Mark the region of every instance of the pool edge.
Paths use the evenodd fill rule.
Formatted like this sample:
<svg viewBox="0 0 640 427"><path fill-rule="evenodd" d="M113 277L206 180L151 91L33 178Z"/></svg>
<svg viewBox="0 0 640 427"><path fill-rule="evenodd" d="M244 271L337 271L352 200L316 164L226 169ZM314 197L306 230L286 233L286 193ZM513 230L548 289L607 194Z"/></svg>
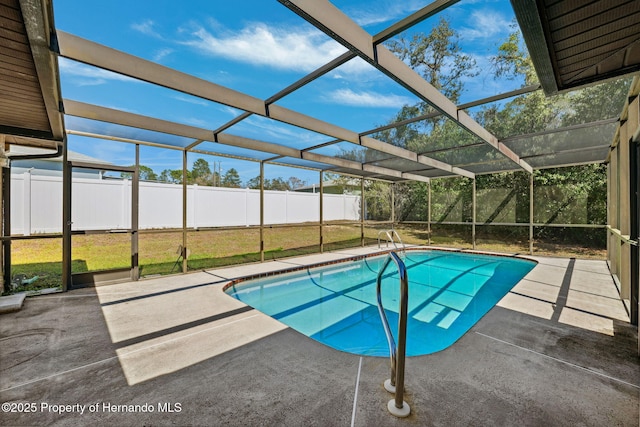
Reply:
<svg viewBox="0 0 640 427"><path fill-rule="evenodd" d="M222 291L226 294L226 290L240 283L247 281L305 270L307 269L327 266L345 262L354 261L387 254L393 251L397 251L397 249L386 249L381 251L373 252L368 254L354 255L329 261L318 262L311 264L299 265L292 267L266 272L257 273L232 279L222 287ZM469 249L446 248L431 246L413 246L402 249L406 251L433 250L450 252L475 254L509 258L519 258L534 262L537 266L538 261L529 255L515 254L508 254Z"/></svg>

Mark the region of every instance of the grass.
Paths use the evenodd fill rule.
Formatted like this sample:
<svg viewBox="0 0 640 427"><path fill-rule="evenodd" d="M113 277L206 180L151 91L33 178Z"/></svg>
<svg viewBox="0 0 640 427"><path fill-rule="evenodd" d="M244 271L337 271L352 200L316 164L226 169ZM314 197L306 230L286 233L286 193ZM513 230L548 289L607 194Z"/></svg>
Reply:
<svg viewBox="0 0 640 427"><path fill-rule="evenodd" d="M205 230L204 231L188 230L187 237L189 251L188 269L192 271L243 263L260 262L260 233L258 228ZM13 292L57 287L61 286L62 262L62 238L17 240L12 243L12 272L15 279L39 277L32 284L18 287ZM72 273L129 267L131 256L130 235L124 234L72 235ZM156 233L143 233L139 235L139 262L141 276L169 274L181 271L181 263L175 264L179 256L178 248L182 243L182 231ZM264 229L265 260L275 259L319 252L319 226L293 226ZM360 246L360 226L351 224L333 224L324 226L324 247L327 251ZM606 259L606 250L575 245L563 245L546 242L535 242L534 255L599 259ZM495 252L528 254L529 246L528 241L515 238L501 239L483 237L477 239L476 249ZM446 235L434 235L430 243L435 246L471 249L470 235L450 232ZM426 244L429 236L427 230L422 226L399 225L395 227L405 244ZM387 224L364 227L365 244L376 244L379 230L390 228Z"/></svg>

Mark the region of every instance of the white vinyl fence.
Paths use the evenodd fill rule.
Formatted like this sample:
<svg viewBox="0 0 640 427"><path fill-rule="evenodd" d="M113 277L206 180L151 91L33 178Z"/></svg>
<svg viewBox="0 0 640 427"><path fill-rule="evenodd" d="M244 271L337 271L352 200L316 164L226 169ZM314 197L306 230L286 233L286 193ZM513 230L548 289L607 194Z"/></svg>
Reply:
<svg viewBox="0 0 640 427"><path fill-rule="evenodd" d="M37 176L27 173L11 175L11 234L62 233L62 177ZM131 192L132 184L130 180L107 180L74 178L72 186L72 230L128 229L131 225ZM187 185L187 226L191 228L225 226L241 226L260 225L260 190ZM139 182L139 229L182 228L182 185L165 183ZM265 199L264 224L286 224L319 221L320 194L265 190L264 195ZM325 221L342 220L360 220L360 196L323 194L323 216Z"/></svg>

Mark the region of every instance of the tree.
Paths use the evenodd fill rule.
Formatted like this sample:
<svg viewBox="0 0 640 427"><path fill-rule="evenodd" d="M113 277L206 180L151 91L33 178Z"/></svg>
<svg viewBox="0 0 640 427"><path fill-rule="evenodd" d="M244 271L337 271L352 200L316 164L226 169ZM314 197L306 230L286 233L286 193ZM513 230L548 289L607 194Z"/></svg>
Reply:
<svg viewBox="0 0 640 427"><path fill-rule="evenodd" d="M178 184L182 184L183 182L183 171L179 169L175 169L170 171L169 174L171 182ZM190 180L190 172L186 170L187 182L188 184Z"/></svg>
<svg viewBox="0 0 640 427"><path fill-rule="evenodd" d="M220 175L217 171L211 172L211 168L209 166L209 162L202 158L200 158L193 162L193 166L191 169L191 180L188 182L191 184L206 185L211 187L216 185L216 183L220 186Z"/></svg>
<svg viewBox="0 0 640 427"><path fill-rule="evenodd" d="M139 169L139 179L143 180L147 180L154 181L158 179L158 177L156 173L149 167L140 164Z"/></svg>
<svg viewBox="0 0 640 427"><path fill-rule="evenodd" d="M230 168L224 175L222 179L222 187L238 188L242 187L241 186L241 180L239 175L236 169Z"/></svg>
<svg viewBox="0 0 640 427"><path fill-rule="evenodd" d="M479 75L474 58L463 53L459 44L459 35L443 17L429 34L420 33L413 36L412 40L401 38L396 42L389 42L389 48L433 86L439 90L453 102L457 104L464 89L464 80ZM377 133L374 137L392 144L420 153L443 149L438 159L451 164L463 164L469 154L466 150L443 151L448 148L473 144L475 142L472 135L450 120L445 119L443 115L436 114L431 118L408 124ZM417 208L427 202L427 187L424 183L410 182L395 187L394 209L396 218L400 220L417 219L426 219L426 211ZM368 216L383 219L388 216L390 205L390 186L379 183L367 185L365 196L367 202ZM421 102L417 104L404 106L390 122L397 122L434 111L427 103ZM380 160L373 150L369 150L355 160L366 161ZM463 180L456 180L455 185L463 185L460 189L465 195L468 191ZM489 156L498 154L489 152ZM367 194L374 191L372 197Z"/></svg>
<svg viewBox="0 0 640 427"><path fill-rule="evenodd" d="M564 126L592 122L598 120L618 117L630 84L630 79L618 79L564 94L548 97L539 91L515 97L500 109L496 106L483 108L475 117L481 124L501 139L511 136L537 132ZM499 53L492 60L496 78L521 79L525 85L537 84L537 77L531 60L522 42L520 32L516 29L499 48Z"/></svg>
<svg viewBox="0 0 640 427"><path fill-rule="evenodd" d="M183 173L182 169L173 169L175 170L164 169L159 176L160 181L172 183L177 184L182 184L183 180ZM193 183L192 182L191 172L187 170L187 184Z"/></svg>
<svg viewBox="0 0 640 427"><path fill-rule="evenodd" d="M540 91L517 96L501 104L493 104L471 113L474 119L501 140L511 136L517 136L618 116L631 80L616 80L574 92L547 97ZM491 163L505 159L500 153L474 140L472 136L451 120L443 120L441 116L380 132L373 136L387 142L454 165ZM455 68L468 62L455 47L456 33L448 28L445 20L428 35L417 35L410 41L402 40L391 44L392 50L433 85L455 102L464 89L462 77L476 75L474 70L466 71ZM561 218L570 219L560 211L578 200L588 200L585 211L576 222L605 223L606 182L603 168L599 166L582 166L570 168L536 171L534 175L536 186L548 186L547 218L553 220ZM478 190L502 189L491 193L502 198L493 200L494 204L483 211L484 221L493 222L505 218L520 223L529 221L529 174L524 172L507 172L476 176ZM471 180L465 178L432 180L432 219L443 221L470 221L472 216ZM498 53L492 62L496 79L507 79L521 81L523 86L538 83L535 70L515 25L515 29L500 47ZM413 182L395 185L395 217L400 220L423 219L425 214L418 207L426 202L426 185ZM587 135L577 136L569 131L548 136L538 136L519 140L516 151L534 156L541 152L553 152L554 147L577 146ZM367 189L375 194L365 196L370 216L384 218L386 214L383 206L387 199L385 186L368 184ZM348 159L373 162L385 158L372 150L354 150L341 155ZM397 122L425 113L427 109L422 103L403 107L391 122ZM604 131L588 128L588 138L596 138L601 131L603 142L612 137ZM454 41L451 48L446 47L448 39ZM465 147L458 150L447 150L453 147Z"/></svg>
<svg viewBox="0 0 640 427"><path fill-rule="evenodd" d="M286 191L291 190L288 183L283 178L279 177L269 180L265 180L265 189L281 191Z"/></svg>
<svg viewBox="0 0 640 427"><path fill-rule="evenodd" d="M365 180L365 199L366 215L364 219L378 221L388 221L391 217L391 184L375 180Z"/></svg>
<svg viewBox="0 0 640 427"><path fill-rule="evenodd" d="M299 188L303 187L307 184L306 183L305 181L293 176L288 178L287 183L290 190L295 190Z"/></svg>
<svg viewBox="0 0 640 427"><path fill-rule="evenodd" d="M157 174L150 167L143 165L139 165L139 179L144 180L153 181L158 180ZM132 179L132 173L128 172L121 172L121 178ZM133 167L135 166L130 166Z"/></svg>
<svg viewBox="0 0 640 427"><path fill-rule="evenodd" d="M280 177L271 179L265 178L264 185L264 189L268 190L289 191L297 189L306 185L306 182L296 177L289 177L286 181ZM246 182L245 187L252 189L260 189L260 176L256 176Z"/></svg>
<svg viewBox="0 0 640 427"><path fill-rule="evenodd" d="M606 224L606 168L601 165L588 165L538 170L534 171L535 201L534 218L529 218L528 173L501 173L477 177L478 188L487 186L512 189L509 195L515 198L515 214L516 222L530 221L548 223ZM591 122L619 116L631 79L619 79L567 93L547 97L540 91L516 97L500 107L484 107L475 117L477 121L500 138L531 133ZM547 135L519 139L516 151L530 155L553 153L555 148L580 148L584 139L600 138L606 145L611 137L610 130L594 127ZM497 78L521 79L526 84L536 83L537 79L531 60L523 47L519 32L515 30L501 47L493 62ZM596 230L543 228L538 233L538 238L542 237L575 241L603 244L603 234ZM578 161L580 154L576 151L574 160Z"/></svg>
<svg viewBox="0 0 640 427"><path fill-rule="evenodd" d="M209 164L204 158L199 158L194 161L191 172L191 176L194 183L201 185L207 185L211 186L215 184L213 178Z"/></svg>
<svg viewBox="0 0 640 427"><path fill-rule="evenodd" d="M160 174L158 178L159 181L166 182L170 182L170 178L169 174L170 170L166 169L160 173Z"/></svg>
<svg viewBox="0 0 640 427"><path fill-rule="evenodd" d="M506 41L500 45L498 54L490 60L494 68L494 74L496 78L505 78L509 80L524 80L524 85L529 85L537 83L538 81L532 61L523 46L521 36L518 25L515 22L510 25L513 30L509 35Z"/></svg>
<svg viewBox="0 0 640 427"><path fill-rule="evenodd" d="M463 53L459 43L459 34L451 28L447 18L442 18L429 34L420 33L416 34L409 40L402 37L397 41L388 42L389 49L397 55L437 89L456 104L463 90L463 78L478 76L475 59ZM420 110L426 111L427 107L426 103L419 103Z"/></svg>
<svg viewBox="0 0 640 427"><path fill-rule="evenodd" d="M253 178L248 180L245 185L246 188L255 189L260 189L260 176L257 176Z"/></svg>

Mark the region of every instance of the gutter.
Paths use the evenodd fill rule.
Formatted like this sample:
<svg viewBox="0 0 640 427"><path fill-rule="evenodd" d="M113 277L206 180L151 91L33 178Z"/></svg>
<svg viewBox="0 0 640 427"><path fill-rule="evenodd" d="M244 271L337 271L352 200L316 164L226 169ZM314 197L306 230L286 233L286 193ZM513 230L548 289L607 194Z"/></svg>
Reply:
<svg viewBox="0 0 640 427"><path fill-rule="evenodd" d="M56 151L54 152L41 154L23 155L7 156L8 159L12 161L15 160L43 159L60 157L63 153L63 144L61 143L56 146Z"/></svg>

